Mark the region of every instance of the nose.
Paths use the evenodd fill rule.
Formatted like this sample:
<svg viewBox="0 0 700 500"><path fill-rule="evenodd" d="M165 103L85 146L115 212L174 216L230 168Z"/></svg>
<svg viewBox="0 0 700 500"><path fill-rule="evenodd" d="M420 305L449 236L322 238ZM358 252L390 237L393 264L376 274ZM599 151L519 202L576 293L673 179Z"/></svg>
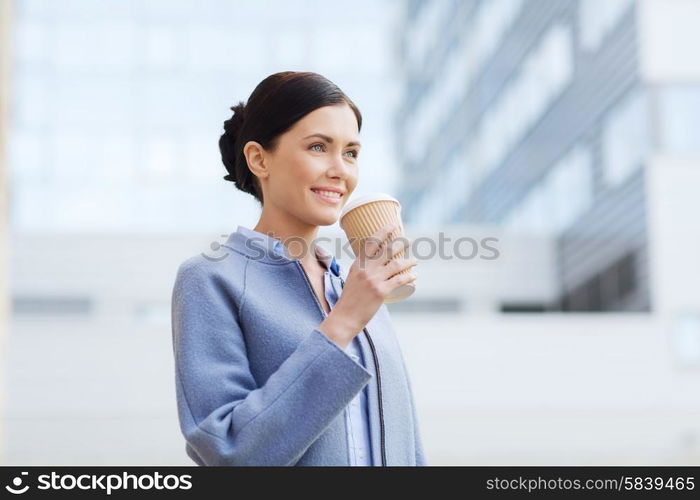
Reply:
<svg viewBox="0 0 700 500"><path fill-rule="evenodd" d="M343 179L347 179L351 174L352 170L350 164L349 166L340 153L339 155L333 157L328 168L327 173L330 177Z"/></svg>

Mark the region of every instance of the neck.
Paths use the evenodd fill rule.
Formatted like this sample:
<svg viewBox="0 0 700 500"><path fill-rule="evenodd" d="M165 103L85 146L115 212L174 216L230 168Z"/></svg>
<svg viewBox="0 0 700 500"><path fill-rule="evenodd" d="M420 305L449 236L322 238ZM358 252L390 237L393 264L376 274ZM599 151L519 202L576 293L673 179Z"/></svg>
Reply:
<svg viewBox="0 0 700 500"><path fill-rule="evenodd" d="M312 243L316 238L318 230L318 226L304 223L286 214L273 216L263 210L260 218L254 229L254 230L277 239L287 246L287 250L291 259L299 259L306 269L312 269L317 260L316 256L313 250Z"/></svg>

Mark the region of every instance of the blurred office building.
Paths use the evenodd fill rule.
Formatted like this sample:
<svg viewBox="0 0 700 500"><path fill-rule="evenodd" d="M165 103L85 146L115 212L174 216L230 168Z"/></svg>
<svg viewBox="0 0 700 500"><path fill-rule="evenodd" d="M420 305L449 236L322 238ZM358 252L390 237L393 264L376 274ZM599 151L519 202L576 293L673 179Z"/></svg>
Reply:
<svg viewBox="0 0 700 500"><path fill-rule="evenodd" d="M422 1L406 1L400 48L405 85L396 124L403 171L402 197L405 217L413 224L467 223L551 238L557 243L553 265L558 287L552 296L503 297L498 307L504 311L648 311L669 306L669 293L679 301L691 290L686 280L697 268L698 235L688 219L700 209L696 195L700 141L700 64L693 51L700 39L694 26L700 18L700 3L690 0L546 0Z"/></svg>
<svg viewBox="0 0 700 500"><path fill-rule="evenodd" d="M700 462L700 297L693 285L700 273L700 237L694 214L700 213L700 60L693 54L700 41L700 2L677 0L414 0L378 2L249 2L33 0L18 3L9 156L12 193L12 318L7 343L2 417L4 461L10 464L189 464L176 415L169 296L178 264L197 253L225 259L222 241L238 224L253 228L259 211L252 199L225 182L215 141L234 101L245 98L263 76L282 69L310 69L334 78L364 111L360 189L398 194L417 265L416 294L389 307L410 375L429 464L639 464ZM345 238L337 224L320 230L347 274L353 258L334 245ZM401 63L399 93L392 92L392 63Z"/></svg>
<svg viewBox="0 0 700 500"><path fill-rule="evenodd" d="M395 94L388 70L391 55L388 44L382 43L391 30L393 3L380 6L368 0L357 1L340 16L336 6L316 0L300 3L277 0L258 2L222 0L151 0L65 1L29 0L16 3L16 54L13 78L18 89L13 104L9 167L12 174L12 225L17 231L59 234L73 232L163 234L232 231L239 222L227 214L254 214L259 204L222 179L226 173L217 144L225 120L232 116L231 106L247 100L256 85L270 74L285 70L316 71L341 85L366 113L386 107L386 96ZM389 113L383 112L363 126L370 158L385 164L390 153ZM392 181L389 169L373 169L365 173L363 186ZM321 16L325 21L308 25L308 16ZM349 29L356 38L351 47L346 43ZM362 58L362 64L354 67L346 61Z"/></svg>
<svg viewBox="0 0 700 500"><path fill-rule="evenodd" d="M404 83L395 123L403 173L400 197L412 237L444 231L455 240L495 238L499 253L495 259L481 251L464 262L435 259L419 264L416 295L391 309L406 313L395 316L410 358L432 458L443 463L698 463L700 450L700 298L695 285L700 273L700 63L694 52L700 41L700 2L690 0L544 0L406 1L398 44ZM433 309L433 314L409 314Z"/></svg>

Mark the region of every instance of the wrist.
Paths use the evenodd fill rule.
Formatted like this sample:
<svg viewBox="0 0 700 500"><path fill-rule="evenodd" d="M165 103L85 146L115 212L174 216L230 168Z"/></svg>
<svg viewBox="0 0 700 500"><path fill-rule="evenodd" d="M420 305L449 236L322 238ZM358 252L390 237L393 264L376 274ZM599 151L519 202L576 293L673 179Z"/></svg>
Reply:
<svg viewBox="0 0 700 500"><path fill-rule="evenodd" d="M318 329L328 336L333 341L344 349L352 340L361 329L362 328L358 328L349 321L343 315L332 309L328 316L323 321L319 326Z"/></svg>

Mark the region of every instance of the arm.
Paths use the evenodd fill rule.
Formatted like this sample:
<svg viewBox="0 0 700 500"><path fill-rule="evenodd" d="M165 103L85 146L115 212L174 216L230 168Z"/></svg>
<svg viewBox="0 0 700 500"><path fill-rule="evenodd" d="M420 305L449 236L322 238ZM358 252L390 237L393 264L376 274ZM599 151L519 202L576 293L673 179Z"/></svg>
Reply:
<svg viewBox="0 0 700 500"><path fill-rule="evenodd" d="M244 339L232 301L219 287L216 280L195 265L187 264L178 269L172 297L172 327L175 364L177 406L181 430L186 440L188 455L200 465L293 465L373 376L318 329L313 329L262 386L258 387L250 371Z"/></svg>

